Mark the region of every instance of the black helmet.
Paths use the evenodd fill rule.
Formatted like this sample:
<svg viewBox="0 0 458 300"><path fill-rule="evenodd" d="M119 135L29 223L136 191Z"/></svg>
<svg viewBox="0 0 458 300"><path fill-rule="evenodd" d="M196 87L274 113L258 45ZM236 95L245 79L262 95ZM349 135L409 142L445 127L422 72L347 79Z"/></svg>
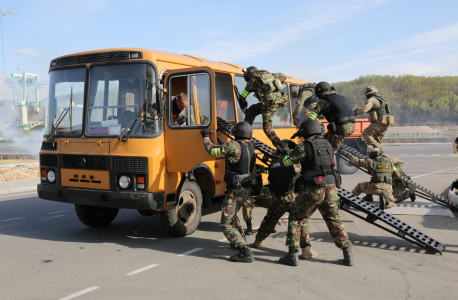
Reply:
<svg viewBox="0 0 458 300"><path fill-rule="evenodd" d="M237 139L251 139L252 135L252 128L250 124L242 121L233 126L231 130L231 135L232 135Z"/></svg>
<svg viewBox="0 0 458 300"><path fill-rule="evenodd" d="M313 135L321 135L321 127L319 123L315 120L309 119L305 119L301 124L297 133L296 133L290 138L292 139L298 136L300 136L304 138L305 139Z"/></svg>
<svg viewBox="0 0 458 300"><path fill-rule="evenodd" d="M244 74L244 79L248 82L253 74L254 74L259 71L255 66L252 66L248 68L243 70Z"/></svg>
<svg viewBox="0 0 458 300"><path fill-rule="evenodd" d="M324 93L329 91L334 90L334 87L332 86L327 82L321 81L323 82L319 82L315 87L315 93L318 98L320 98L322 97Z"/></svg>

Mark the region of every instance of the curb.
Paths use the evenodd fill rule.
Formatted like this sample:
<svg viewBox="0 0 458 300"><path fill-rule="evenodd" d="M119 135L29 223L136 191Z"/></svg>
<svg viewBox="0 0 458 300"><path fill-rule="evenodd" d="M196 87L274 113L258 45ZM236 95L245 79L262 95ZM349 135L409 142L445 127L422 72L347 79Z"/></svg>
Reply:
<svg viewBox="0 0 458 300"><path fill-rule="evenodd" d="M24 186L20 186L7 188L0 188L0 195L4 195L7 194L25 192L32 191L36 191L38 183L34 183L36 184L29 184Z"/></svg>

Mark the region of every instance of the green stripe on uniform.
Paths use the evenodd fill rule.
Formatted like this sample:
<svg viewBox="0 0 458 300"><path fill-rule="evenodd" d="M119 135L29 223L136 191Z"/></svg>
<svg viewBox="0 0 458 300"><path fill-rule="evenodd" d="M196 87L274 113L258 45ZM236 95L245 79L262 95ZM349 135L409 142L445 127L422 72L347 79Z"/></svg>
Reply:
<svg viewBox="0 0 458 300"><path fill-rule="evenodd" d="M288 155L283 158L283 162L285 166L289 166L293 164Z"/></svg>
<svg viewBox="0 0 458 300"><path fill-rule="evenodd" d="M315 112L313 112L309 115L309 119L316 120L318 116Z"/></svg>
<svg viewBox="0 0 458 300"><path fill-rule="evenodd" d="M242 97L246 98L249 94L249 92L245 90L244 90L241 95Z"/></svg>

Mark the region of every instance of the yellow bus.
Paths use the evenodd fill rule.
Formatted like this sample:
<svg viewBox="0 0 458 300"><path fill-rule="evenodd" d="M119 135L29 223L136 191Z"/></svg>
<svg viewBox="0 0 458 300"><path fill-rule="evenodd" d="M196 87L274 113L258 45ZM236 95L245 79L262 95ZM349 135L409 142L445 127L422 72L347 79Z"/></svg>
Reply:
<svg viewBox="0 0 458 300"><path fill-rule="evenodd" d="M233 124L243 120L244 116L238 105L233 87L243 90L246 83L243 77L242 67L231 63L210 61L201 57L151 50L126 48L99 50L65 55L52 60L50 64L49 97L47 106L45 132L40 153L41 182L38 186L39 197L48 200L74 204L79 218L85 225L96 227L107 225L113 221L121 208L137 209L140 214L149 216L158 213L164 226L175 236L185 236L195 231L201 219L202 207L210 205L212 197L224 195L225 186L224 179L225 167L224 157L211 157L205 150L200 132L204 127L212 130L211 140L215 142L217 133L226 143L229 139L217 131L217 116ZM296 131L292 121L291 103L295 107L294 99L276 113L274 120L275 131L282 138L288 138ZM188 98L187 116L182 124L171 124L176 114L176 96L183 92ZM254 137L266 143L271 144L262 130L262 119L259 115L254 124ZM284 84L284 92L289 96L290 87L306 82L289 77ZM249 105L257 103L257 99L250 95L247 99Z"/></svg>

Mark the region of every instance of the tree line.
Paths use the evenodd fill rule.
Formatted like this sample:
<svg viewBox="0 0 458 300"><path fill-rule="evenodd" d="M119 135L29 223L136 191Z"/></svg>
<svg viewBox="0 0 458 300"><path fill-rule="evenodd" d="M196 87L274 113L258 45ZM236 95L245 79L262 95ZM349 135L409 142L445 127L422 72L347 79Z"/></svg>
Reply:
<svg viewBox="0 0 458 300"><path fill-rule="evenodd" d="M444 126L458 124L458 76L445 76L429 77L409 75L397 76L366 75L348 82L341 82L333 84L338 93L348 98L354 108L363 106L366 101L363 91L367 86L372 85L376 87L379 95L386 99L391 108L391 112L395 117L395 125L437 125Z"/></svg>

